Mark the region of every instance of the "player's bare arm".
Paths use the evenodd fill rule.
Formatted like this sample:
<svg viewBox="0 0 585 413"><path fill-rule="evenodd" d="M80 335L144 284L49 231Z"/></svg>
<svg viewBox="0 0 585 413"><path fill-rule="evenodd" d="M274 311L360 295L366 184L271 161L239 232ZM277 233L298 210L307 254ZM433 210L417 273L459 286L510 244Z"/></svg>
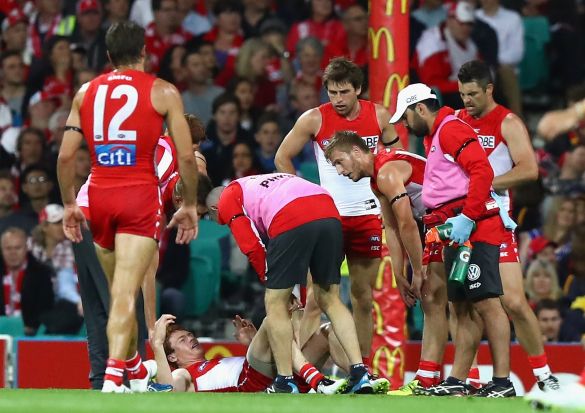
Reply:
<svg viewBox="0 0 585 413"><path fill-rule="evenodd" d="M306 143L310 141L317 133L321 126L321 114L318 109L314 108L309 110L301 115L291 130L286 136L280 146L275 157L275 164L279 172L294 174L296 173L292 160L296 156L301 152Z"/></svg>
<svg viewBox="0 0 585 413"><path fill-rule="evenodd" d="M167 314L163 314L155 323L151 343L157 365L157 381L162 384L169 384L173 386L174 391L179 392L184 392L188 390L192 384L190 374L184 369L176 369L172 373L164 348L167 327L175 322L175 316Z"/></svg>
<svg viewBox="0 0 585 413"><path fill-rule="evenodd" d="M413 270L413 280L412 285L413 293L419 298L423 280L422 255L422 244L419 233L417 224L412 213L412 207L404 185L405 177L409 177L412 172L412 168L406 161L397 161L383 165L378 174L377 180L377 184L380 191L388 201L397 227L399 238L407 253Z"/></svg>
<svg viewBox="0 0 585 413"><path fill-rule="evenodd" d="M396 148L403 148L399 138L394 126L390 122L390 114L387 108L379 104L375 104L376 114L378 121L379 126L382 133L380 138L383 145Z"/></svg>
<svg viewBox="0 0 585 413"><path fill-rule="evenodd" d="M503 190L517 186L525 182L536 180L538 176L538 168L535 155L527 129L521 119L516 115L511 113L506 116L502 123L501 128L502 135L506 142L514 164L511 170L499 176L494 177L493 186L496 191Z"/></svg>
<svg viewBox="0 0 585 413"><path fill-rule="evenodd" d="M79 109L88 84L85 84L77 93L72 103L72 107L69 116L67 120L64 134L57 161L57 168L58 178L63 204L65 209L63 221L64 233L68 239L74 242L79 242L82 240L81 227L82 224L86 226L85 217L77 205L74 186L75 176L75 163L76 153L80 146L84 138L81 129L81 122Z"/></svg>
<svg viewBox="0 0 585 413"><path fill-rule="evenodd" d="M538 123L537 130L540 136L547 140L551 140L562 134L578 127L580 122L585 119L585 99L584 99L563 110L558 110L547 112Z"/></svg>
<svg viewBox="0 0 585 413"><path fill-rule="evenodd" d="M178 90L171 84L158 78L153 85L151 96L151 101L156 111L165 117L168 128L176 147L179 172L184 185L183 196L183 203L169 223L169 227L178 226L177 243L182 244L190 242L197 234L198 220L196 198L198 175L196 160L193 152L189 129L183 113L183 104Z"/></svg>

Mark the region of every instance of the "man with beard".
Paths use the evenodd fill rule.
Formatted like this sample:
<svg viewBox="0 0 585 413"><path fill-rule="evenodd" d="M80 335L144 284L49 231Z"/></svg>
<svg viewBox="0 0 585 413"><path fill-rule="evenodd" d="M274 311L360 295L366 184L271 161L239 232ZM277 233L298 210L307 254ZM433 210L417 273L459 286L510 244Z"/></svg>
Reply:
<svg viewBox="0 0 585 413"><path fill-rule="evenodd" d="M498 266L500 245L504 236L505 229L496 204L490 195L493 172L486 155L479 142L477 134L471 127L454 116L454 109L447 107L441 107L435 95L427 85L418 83L408 86L398 94L397 109L391 119L392 123L403 122L417 137L424 138L428 158L423 184L422 197L427 213L423 219L427 228L447 223L452 225L448 238L453 242L444 248L445 271L449 271L458 255L457 246L470 241L472 248L467 275L463 283L448 282L448 298L453 304L454 312L458 325L454 365L450 376L444 381L424 392L429 395L468 395L468 390L465 383L478 344L474 339L485 327L494 365L493 380L475 394L480 397L515 397L515 390L509 378L509 353L510 331L508 319L500 301L503 292Z"/></svg>

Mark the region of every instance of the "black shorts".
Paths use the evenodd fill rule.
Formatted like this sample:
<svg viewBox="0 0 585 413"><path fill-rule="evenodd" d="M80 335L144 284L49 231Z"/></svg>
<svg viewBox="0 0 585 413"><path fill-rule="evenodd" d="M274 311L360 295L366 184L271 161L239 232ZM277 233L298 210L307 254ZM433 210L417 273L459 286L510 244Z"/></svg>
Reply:
<svg viewBox="0 0 585 413"><path fill-rule="evenodd" d="M343 260L343 240L341 223L338 219L328 218L310 222L285 232L270 240L267 246L267 275L266 287L272 289L284 289L293 287L297 284L306 285L307 276L309 269L314 283L323 286L340 283L340 267Z"/></svg>
<svg viewBox="0 0 585 413"><path fill-rule="evenodd" d="M458 302L468 300L474 302L503 295L503 291L499 271L499 246L489 244L481 242L474 242L470 260L470 264L466 279L463 285L456 282L448 282L447 288L449 301ZM449 274L453 263L457 255L457 248L447 246L444 250L444 262L446 273Z"/></svg>

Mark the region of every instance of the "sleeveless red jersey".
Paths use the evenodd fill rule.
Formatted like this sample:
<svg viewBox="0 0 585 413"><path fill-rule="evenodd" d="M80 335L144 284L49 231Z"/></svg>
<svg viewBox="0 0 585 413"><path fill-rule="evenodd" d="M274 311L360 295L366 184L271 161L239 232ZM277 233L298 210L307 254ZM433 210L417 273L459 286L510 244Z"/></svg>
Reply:
<svg viewBox="0 0 585 413"><path fill-rule="evenodd" d="M80 109L81 127L90 150L92 166L91 171L92 176L91 185L98 187L119 187L140 184L158 184L154 158L156 146L163 127L163 118L153 107L151 101L151 89L156 78L143 72L132 70L121 72L111 72L100 76L90 82L87 88Z"/></svg>
<svg viewBox="0 0 585 413"><path fill-rule="evenodd" d="M381 131L376 114L375 104L365 100L359 100L360 112L355 119L349 120L337 113L331 103L324 104L318 107L322 119L321 126L314 138L314 146L319 172L321 186L328 190L333 198L341 216L359 216L379 213L379 207L376 199L372 192L367 179L354 182L343 176L338 175L336 169L325 158L323 149L328 145L336 131L348 130L357 133L366 143L372 152L376 152L378 140L380 139Z"/></svg>
<svg viewBox="0 0 585 413"><path fill-rule="evenodd" d="M496 105L494 109L481 118L475 118L468 113L466 109L463 109L458 112L457 116L471 126L478 135L478 138L488 157L488 159L494 171L494 176L499 176L509 171L514 165L506 142L501 133L501 125L506 116L512 112L510 110L500 105Z"/></svg>
<svg viewBox="0 0 585 413"><path fill-rule="evenodd" d="M412 169L411 176L404 184L406 190L409 197L415 218L420 219L425 213L425 209L422 200L422 188L424 177L424 173L426 165L426 159L420 156L401 149L390 148L386 148L374 157L374 172L370 183L373 190L379 192L377 184L377 178L382 166L389 162L396 161L405 161L409 163Z"/></svg>

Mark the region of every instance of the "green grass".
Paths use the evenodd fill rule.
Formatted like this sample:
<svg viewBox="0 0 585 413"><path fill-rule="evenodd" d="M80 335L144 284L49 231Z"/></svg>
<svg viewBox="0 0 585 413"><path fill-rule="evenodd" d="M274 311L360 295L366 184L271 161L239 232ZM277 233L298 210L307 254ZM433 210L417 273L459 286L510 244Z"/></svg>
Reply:
<svg viewBox="0 0 585 413"><path fill-rule="evenodd" d="M173 393L121 394L102 394L98 392L86 390L0 390L0 413L26 413L49 412L54 413L85 412L114 413L118 412L195 413L221 412L230 413L244 412L249 413L372 413L514 413L533 412L528 404L520 398L512 399L446 398L417 397L399 398L387 396L371 395L356 396L352 395L325 396L321 395L291 395L187 393L179 394Z"/></svg>

